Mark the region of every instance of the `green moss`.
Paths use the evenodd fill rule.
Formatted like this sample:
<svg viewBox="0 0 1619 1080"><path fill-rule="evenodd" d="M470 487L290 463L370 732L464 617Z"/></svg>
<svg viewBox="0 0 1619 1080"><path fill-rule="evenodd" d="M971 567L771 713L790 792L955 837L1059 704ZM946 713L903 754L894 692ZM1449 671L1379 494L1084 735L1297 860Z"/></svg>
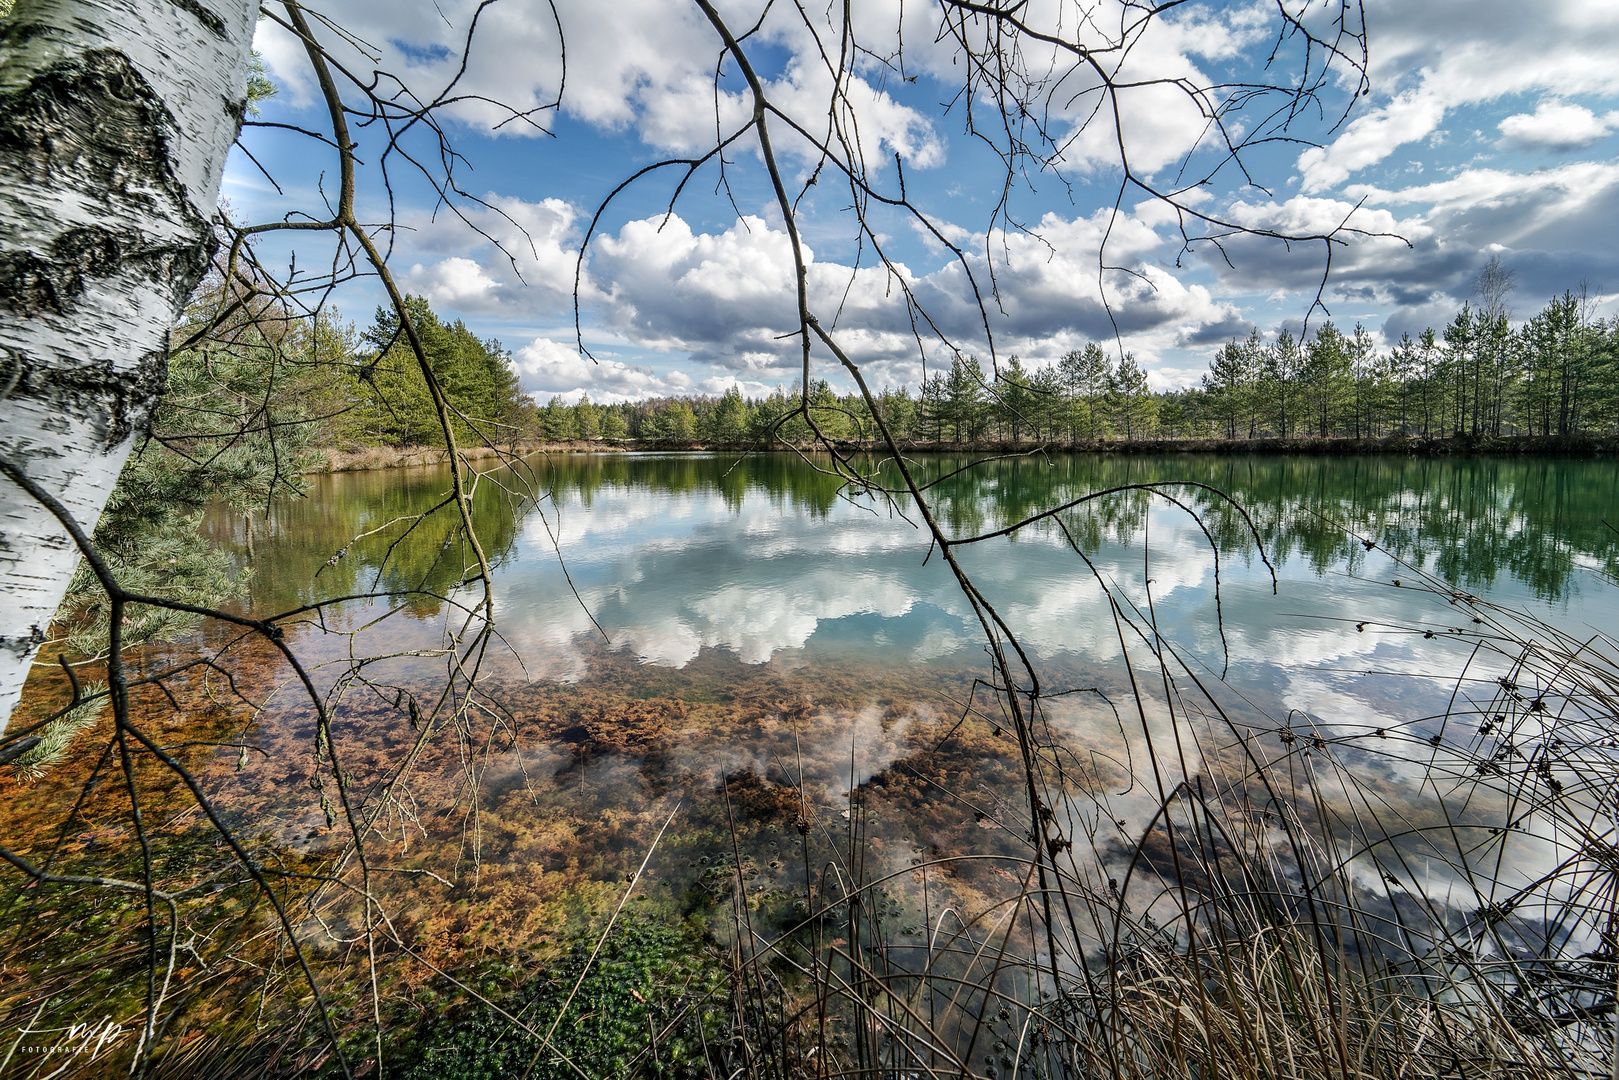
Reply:
<svg viewBox="0 0 1619 1080"><path fill-rule="evenodd" d="M499 1006L522 1023L522 1028L489 1006L480 1006L455 1020L422 1027L395 1053L407 1080L500 1080L525 1076L540 1080L579 1076L566 1062L589 1076L624 1075L633 1070L643 1076L679 1078L707 1076L705 1046L718 1044L728 1020L723 973L689 927L673 927L638 918L618 925L591 962L595 936L576 938L547 973ZM541 1038L554 1027L549 1047Z"/></svg>

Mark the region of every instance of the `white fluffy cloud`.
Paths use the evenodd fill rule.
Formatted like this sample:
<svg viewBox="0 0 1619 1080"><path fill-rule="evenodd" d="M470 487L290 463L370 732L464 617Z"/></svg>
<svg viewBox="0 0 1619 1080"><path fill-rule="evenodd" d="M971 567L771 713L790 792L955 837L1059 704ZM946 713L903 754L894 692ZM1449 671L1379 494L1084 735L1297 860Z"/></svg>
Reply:
<svg viewBox="0 0 1619 1080"><path fill-rule="evenodd" d="M405 214L415 260L406 276L407 289L427 297L432 302L467 314L556 314L570 309L580 235L576 209L554 197L536 203L490 194L486 207L465 208L466 219L440 212L435 218L419 213Z"/></svg>
<svg viewBox="0 0 1619 1080"><path fill-rule="evenodd" d="M340 18L351 41L328 40L348 69L364 78L372 69L398 74L423 101L447 90L447 113L472 126L523 136L554 125L548 106L559 98L565 114L602 128L630 131L659 151L685 153L712 145L717 130L729 132L747 121L751 108L741 74L722 55L721 40L696 6L679 0L618 0L608 9L591 0L517 0L481 7L476 0L437 0L433 4L346 0ZM1275 10L1260 2L1220 5L1141 18L1139 6L1122 0L1038 0L1021 6L1017 17L1035 31L1008 53L1010 90L1031 107L1013 126L1039 150L1037 123L1062 150L1064 166L1085 171L1117 166L1121 152L1113 121L1115 102L1124 133L1122 146L1139 174L1152 175L1213 139L1209 116L1229 105L1224 91L1209 88L1225 80L1225 68L1275 35ZM848 13L857 51L854 76L842 79L847 111L832 124L826 110L844 27L842 9L770 5L759 0L721 0L715 5L734 31L757 24L755 52L774 69L761 72L773 102L817 138L844 137L870 169L880 171L896 151L917 169L941 165L947 146L929 116L940 93L950 99L969 76L960 36L983 55L997 33L979 20L948 28L939 5L865 0ZM292 98L305 103L314 96L301 43L273 20L263 20L255 43ZM986 97L956 100L958 109L978 108L978 130L992 134L1001 121L994 102ZM921 75L939 80L916 107L902 101L904 81ZM814 149L778 124L778 137L787 151L812 164ZM1040 33L1083 43L1082 56L1040 39ZM1116 96L1102 96L1098 66L1120 85ZM479 20L463 72L460 64L475 11Z"/></svg>
<svg viewBox="0 0 1619 1080"><path fill-rule="evenodd" d="M482 267L472 259L457 256L441 260L430 269L419 262L411 267L408 279L414 291L425 296L432 304L462 311L475 311L486 310L493 306L495 294L504 287L504 283L489 276Z"/></svg>
<svg viewBox="0 0 1619 1080"><path fill-rule="evenodd" d="M1231 106L1223 90L1207 89L1220 80L1205 71L1213 62L1223 66L1267 37L1267 11L1259 5L1237 6L1145 21L1118 9L1092 12L1096 26L1139 25L1141 30L1123 35L1126 49L1105 52L1101 63L1121 88L1106 96L1095 73L1084 69L1069 77L1055 101L1055 114L1067 124L1063 159L1086 172L1115 169L1126 159L1137 176L1149 177L1186 160L1201 147L1215 147L1220 140L1210 118ZM1229 112L1225 118L1235 136L1242 135L1243 116ZM1042 61L1059 71L1065 58L1055 53Z"/></svg>
<svg viewBox="0 0 1619 1080"><path fill-rule="evenodd" d="M1610 112L1600 117L1584 106L1542 101L1533 114L1517 114L1504 118L1497 125L1502 134L1501 145L1510 148L1525 148L1563 151L1584 148L1598 141L1619 127L1619 112Z"/></svg>
<svg viewBox="0 0 1619 1080"><path fill-rule="evenodd" d="M1492 168L1466 169L1447 179L1395 190L1351 184L1341 197L1298 196L1273 204L1236 204L1228 212L1242 224L1300 232L1326 231L1342 223L1374 235L1352 236L1334 253L1333 274L1325 299L1334 314L1373 305L1388 313L1383 327L1387 336L1444 324L1467 295L1471 281L1486 253L1498 253L1518 274L1519 294L1527 306L1586 280L1606 281L1619 274L1619 258L1601 238L1609 235L1619 208L1619 164L1578 162L1524 173ZM1231 264L1218 257L1207 261L1232 290L1279 289L1285 293L1312 295L1321 282L1321 248L1285 251L1251 238L1236 238L1225 245Z"/></svg>
<svg viewBox="0 0 1619 1080"><path fill-rule="evenodd" d="M1304 191L1317 193L1341 184L1358 170L1381 161L1401 146L1434 135L1447 114L1460 107L1496 101L1514 95L1538 92L1566 97L1619 95L1619 66L1612 61L1619 48L1619 4L1589 0L1554 0L1529 6L1513 0L1445 0L1416 4L1403 0L1369 0L1367 6L1373 88L1389 96L1353 121L1329 145L1304 151L1298 161Z"/></svg>
<svg viewBox="0 0 1619 1080"><path fill-rule="evenodd" d="M327 41L350 70L363 74L375 69L399 75L419 99L430 100L457 77L474 12L479 18L464 68L444 112L472 127L521 137L554 127L554 101L570 116L608 130L633 130L643 142L663 152L686 153L713 145L717 130L733 131L752 113L744 82L733 63L716 83L723 42L695 5L675 0L618 0L608 9L591 0L554 0L522 0L483 6L476 0L440 0L431 4L346 0L340 18L350 41ZM944 146L928 119L864 77L845 81L844 91L859 121L845 126L866 161L878 169L895 151L921 169L943 162ZM788 59L766 83L773 100L815 130L825 129L825 106L832 84L815 39L795 17L779 11L766 19L760 35L765 43L785 48ZM295 102L306 103L314 96L301 43L272 20L263 20L255 44ZM748 0L722 0L716 5L732 27L743 28L759 21L761 6ZM782 140L788 152L813 161L813 147L789 137Z"/></svg>
<svg viewBox="0 0 1619 1080"><path fill-rule="evenodd" d="M1171 349L1246 333L1248 324L1235 309L1155 261L1167 244L1151 223L1165 223L1148 202L1108 224L1108 211L1073 219L1050 213L1024 232L996 238L994 266L975 256L964 266L939 249L933 269L860 267L822 260L806 245L810 308L878 383L903 382L915 387L922 373L918 339L933 361L958 348L986 355L987 345L974 280L1002 357L1014 351L1036 367L1092 340L1111 341L1117 333L1149 363ZM569 335L550 333L533 339L513 356L526 389L540 396L589 392L595 400L619 400L688 392L720 393L733 384L752 394L797 377L801 361L791 249L784 229L760 217L744 216L725 229L699 232L678 214L630 221L595 240L580 286L590 338L610 342L599 363L580 357ZM564 204L504 201L502 212L536 231L532 243L517 234L503 238L514 260L459 222L441 222L415 233L421 257L405 276L407 287L447 310L518 317L571 314L576 213ZM687 365L690 375L625 359L625 345L643 357L661 353ZM1130 269L1102 271L1098 253L1107 236L1109 264ZM817 347L817 375L838 376ZM981 252L984 237L961 237Z"/></svg>
<svg viewBox="0 0 1619 1080"><path fill-rule="evenodd" d="M1527 171L1522 151L1576 152L1619 130L1619 115L1601 100L1619 96L1619 4L1608 0L1433 0L1367 0L1372 91L1348 125L1296 158L1298 189L1270 202L1253 189L1203 196L1219 217L1281 231L1328 231L1344 222L1368 232L1335 251L1328 301L1395 311L1388 325L1431 316L1460 295L1484 251L1502 251L1527 292L1619 278L1612 222L1619 219L1619 181L1606 161ZM1035 116L1005 118L1026 138L1037 123L1062 146L1066 187L1038 176L1039 197L1017 207L1036 233L984 234L946 221L940 226L967 251L1000 351L1040 364L1087 340L1122 341L1176 382L1192 348L1245 333L1255 316L1224 297L1261 295L1299 315L1319 284L1325 249L1232 237L1225 246L1234 268L1206 247L1191 273L1173 265L1176 220L1160 203L1139 204L1112 223L1107 272L1097 255L1118 160L1113 105L1137 176L1172 176L1186 156L1212 150L1209 116L1166 78L1191 86L1256 78L1272 43L1276 8L1270 0L1184 6L1137 24L1124 0L1097 0L1077 22L1075 0L1028 0L1019 18L1065 34L1126 36L1126 46L1093 54L1134 87L1108 99L1076 58L1029 38L1022 42L1021 91L1052 106ZM496 194L466 222L403 210L401 277L438 306L521 325L525 385L536 391L618 398L741 385L749 389L792 379L799 363L792 270L785 238L756 171L737 187L738 216L690 188L681 216L612 222L593 244L581 284L587 333L618 351L589 365L551 327L570 321L582 210L533 183L527 201ZM657 154L692 152L749 116L745 85L731 63L716 83L719 41L697 7L678 0L556 0L568 61L565 115L601 130L627 133ZM985 97L956 97L948 114L934 104L963 78L959 43L939 31L937 5L865 0L849 10L854 32L869 48L846 87L854 112L837 120L875 174L902 155L907 170L949 167L953 187L993 201L1002 177L994 160L974 159L957 136L970 106L977 129L1002 139L1000 114ZM954 345L983 353L984 325L966 268L906 236L903 266L850 268L842 201L825 181L805 202L811 307L880 382L918 380L918 331L931 348L931 328L906 306L908 292ZM476 130L509 117L477 96L531 109L553 99L562 74L549 0L505 0L484 10L454 116ZM346 0L341 19L359 43L346 58L354 71L397 70L430 93L452 76L475 0L404 4ZM826 134L828 81L819 49L837 39L838 10L773 5L757 36L772 98L818 139ZM265 19L258 41L290 101L311 99L298 43ZM1486 160L1435 160L1431 149L1461 118ZM780 148L803 179L814 157L810 143L778 129ZM1399 147L1412 147L1419 184L1403 188L1385 167ZM732 25L751 25L767 7L763 0L719 0ZM624 156L606 171L624 177L641 164ZM736 145L730 159L751 168L752 145ZM903 38L904 68L883 66ZM666 371L660 353L687 367L689 376ZM499 139L501 153L532 145ZM535 130L515 120L501 134ZM969 219L963 198L947 212Z"/></svg>
<svg viewBox="0 0 1619 1080"><path fill-rule="evenodd" d="M745 218L720 233L698 233L677 216L632 222L601 240L590 261L607 324L644 348L689 351L695 359L754 380L791 378L800 358L791 250L785 232L760 218ZM1035 224L1036 237L1018 232L996 240L994 269L979 259L970 263L1001 353L1018 352L1028 359L1051 359L1083 342L1124 333L1128 344L1152 353L1209 324L1229 324L1236 311L1150 260L1165 244L1153 228L1126 214L1114 223L1109 241L1109 262L1130 267L1130 273L1100 271L1098 253L1108 226L1106 212L1070 220L1051 213ZM984 322L967 269L954 260L923 274L906 266L854 268L821 261L806 247L810 307L856 360L877 365L880 376L914 384L919 372L918 334L930 348L936 342L926 323L907 308L907 293L954 347L984 352Z"/></svg>
<svg viewBox="0 0 1619 1080"><path fill-rule="evenodd" d="M607 403L651 397L691 393L695 388L691 379L682 372L674 371L660 375L649 366L629 364L612 357L592 359L581 355L575 345L540 336L514 352L512 359L523 389L543 401L557 394L576 401L579 394L588 393L594 401Z"/></svg>
<svg viewBox="0 0 1619 1080"><path fill-rule="evenodd" d="M1421 88L1401 94L1387 104L1351 121L1343 134L1328 145L1310 148L1301 154L1298 163L1305 192L1320 192L1337 186L1358 170L1381 161L1396 147L1428 136L1438 127L1446 112L1447 103L1440 94L1430 92L1426 84Z"/></svg>

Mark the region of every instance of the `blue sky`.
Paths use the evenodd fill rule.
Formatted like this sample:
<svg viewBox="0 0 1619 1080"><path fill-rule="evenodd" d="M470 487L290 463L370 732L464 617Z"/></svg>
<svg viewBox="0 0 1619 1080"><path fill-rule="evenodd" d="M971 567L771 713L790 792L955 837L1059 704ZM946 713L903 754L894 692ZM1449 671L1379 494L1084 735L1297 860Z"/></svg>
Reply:
<svg viewBox="0 0 1619 1080"><path fill-rule="evenodd" d="M734 66L714 85L719 39L687 0L556 0L569 60L561 111L538 114L542 132L473 101L447 113L461 187L499 211L463 204L464 221L435 202L427 185L396 171L394 270L406 286L509 348L528 390L605 400L740 388L753 395L796 377L791 265L781 221L754 145L738 143L724 172L700 171L665 221L673 173L642 181L609 209L585 262L583 325L594 363L575 352L571 300L576 252L592 213L614 187L647 163L700 150L748 108ZM1544 3L1367 1L1370 85L1345 124L1333 125L1356 89L1347 68L1324 87L1324 117L1304 116L1289 133L1307 141L1258 147L1248 160L1253 187L1228 167L1187 201L1226 219L1300 234L1346 224L1365 233L1336 249L1323 302L1340 326L1364 325L1387 340L1445 322L1465 298L1479 265L1493 253L1518 275L1512 306L1524 318L1567 287L1619 293L1619 1L1553 0ZM994 213L1006 176L994 152L967 132L959 53L939 37L939 8L893 0L854 0L855 34L878 57L904 47L905 71L870 60L857 64L850 117L875 186L897 194L896 152L903 161L906 192L934 227L966 251L982 291L999 284L990 319L998 351L1039 367L1092 339L1135 352L1161 387L1192 382L1228 336L1299 326L1310 311L1323 270L1323 247L1248 238L1181 251L1173 210L1131 189L1114 214L1121 178L1111 116L1090 117L1084 85L1071 76L1051 98L1050 127L1063 144L1056 171L1019 173L1007 199L1014 228ZM917 383L923 358L937 364L953 346L988 354L967 276L944 249L898 212L878 212L869 219L890 257L948 341L917 333L888 273L873 267L849 212L850 190L829 175L805 193L799 223L812 254L811 303L876 384ZM1132 79L1181 78L1196 86L1293 78L1303 57L1294 38L1264 67L1277 41L1276 3L1186 3L1135 38L1125 72ZM453 71L473 8L471 0L348 0L332 13L354 40L332 44L356 73L379 67L402 75L418 93L438 91ZM552 101L560 72L556 23L547 0L500 0L483 14L461 88L520 109ZM283 192L238 152L227 171L225 197L238 219L262 220L317 206L336 169L323 148L288 132L254 128L243 139ZM1213 160L1207 124L1176 91L1147 86L1122 97L1119 123L1138 175L1170 187L1188 154L1194 167ZM817 13L778 2L757 34L756 64L786 113L825 125L823 70L810 33ZM315 128L323 118L297 44L267 20L256 41L281 89L263 119ZM1134 8L1123 0L1035 0L1025 9L1032 24L1091 43ZM368 131L359 131L363 212L379 222L390 215ZM815 164L806 144L780 132L777 143L796 194ZM361 283L337 296L343 314L364 324L381 293ZM736 27L759 20L759 0L728 0L719 7ZM1284 0L1316 27L1329 9L1319 0ZM1025 44L1027 70L1037 76L1061 59ZM971 98L976 122L991 127L1000 114L982 93ZM1256 131L1263 101L1230 117L1235 131ZM300 239L299 265L319 263L331 250ZM271 239L261 253L285 261L291 248ZM842 382L827 357L817 355L817 374ZM1110 227L1106 273L1098 277L1098 249Z"/></svg>

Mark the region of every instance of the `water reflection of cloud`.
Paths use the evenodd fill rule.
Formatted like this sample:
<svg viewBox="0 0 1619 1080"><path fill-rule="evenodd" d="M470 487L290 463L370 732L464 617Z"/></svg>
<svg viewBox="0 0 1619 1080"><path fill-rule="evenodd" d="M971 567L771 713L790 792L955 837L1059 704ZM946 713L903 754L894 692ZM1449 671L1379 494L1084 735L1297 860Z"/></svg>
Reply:
<svg viewBox="0 0 1619 1080"><path fill-rule="evenodd" d="M572 637L591 628L587 608L617 646L633 649L648 662L682 667L706 647L728 648L750 663L765 662L780 651L803 648L821 624L859 614L902 619L918 600L942 592L936 568L921 569L917 532L903 522L847 510L822 519L795 516L761 494L729 506L715 493L674 498L641 490L596 492L588 508L564 500L556 533L581 603L574 602L543 527L535 522L524 533L525 550L500 582L501 626L527 655L546 652L554 659L538 663L550 673L578 677L576 662L556 663L554 657L572 657ZM681 502L684 514L658 512L664 502Z"/></svg>
<svg viewBox="0 0 1619 1080"><path fill-rule="evenodd" d="M915 599L901 583L875 573L850 575L824 569L803 576L788 584L773 586L764 583L726 586L691 603L690 610L702 620L697 633L703 644L729 647L748 663L764 663L778 650L803 647L822 620L841 618L857 614L874 614L897 619L910 611Z"/></svg>
<svg viewBox="0 0 1619 1080"><path fill-rule="evenodd" d="M548 678L578 678L584 668L572 645L575 635L594 632L592 614L614 643L653 663L682 667L707 647L728 649L752 664L832 642L847 648L854 633L905 662L938 661L959 654L976 664L982 643L972 610L936 554L925 566L926 535L902 519L841 502L813 511L754 487L728 496L712 488L676 492L629 484L560 494L545 510L579 595L576 601L538 516L526 521L517 550L500 571L500 625L534 672ZM1273 595L1268 571L1255 558L1226 556L1220 563L1220 634L1212 553L1201 529L1177 508L1154 507L1130 544L1103 539L1088 553L1119 596L1146 613L1150 577L1154 614L1163 635L1219 671L1230 661L1265 671L1387 663L1392 655L1415 659L1420 643L1391 633L1391 626L1442 625L1454 616L1428 592L1326 573L1303 555L1279 560L1280 594ZM1118 641L1106 595L1057 529L1036 526L1011 541L991 541L959 551L971 575L1034 654L1078 656L1104 665L1118 656ZM1360 573L1389 580L1404 571L1379 551L1361 558Z"/></svg>

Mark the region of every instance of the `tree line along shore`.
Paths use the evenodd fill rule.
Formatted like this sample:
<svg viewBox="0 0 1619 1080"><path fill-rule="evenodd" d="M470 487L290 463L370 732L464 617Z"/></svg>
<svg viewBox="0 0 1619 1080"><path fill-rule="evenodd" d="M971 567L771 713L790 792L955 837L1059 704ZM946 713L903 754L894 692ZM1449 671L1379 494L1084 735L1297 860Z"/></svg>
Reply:
<svg viewBox="0 0 1619 1080"><path fill-rule="evenodd" d="M1388 439L1432 446L1577 445L1619 433L1619 325L1591 317L1588 303L1571 293L1554 300L1521 327L1513 328L1505 315L1465 306L1441 333L1430 330L1380 350L1362 327L1346 334L1327 321L1302 340L1284 331L1268 342L1255 333L1219 347L1197 387L1152 391L1144 370L1130 353L1115 360L1097 343L1068 353L1057 364L1031 369L1011 355L992 368L977 357L958 355L945 370L930 372L917 394L903 386L882 390L876 405L894 436L910 445L995 446L1035 443L1080 447L1173 441L1347 450ZM801 416L792 416L801 392L795 386L749 400L733 389L720 396L689 396L607 405L553 398L530 419L536 441L592 440L730 445L810 442L814 434ZM831 439L876 444L879 434L872 411L859 395L837 393L820 380L809 388L814 427Z"/></svg>
<svg viewBox="0 0 1619 1080"><path fill-rule="evenodd" d="M1416 452L1603 453L1619 434L1619 320L1595 318L1588 298L1568 291L1516 328L1500 302L1463 306L1446 326L1379 348L1362 326L1347 334L1326 321L1300 339L1285 331L1266 341L1255 331L1218 347L1197 386L1155 392L1133 354L1114 358L1098 343L1070 352L1052 365L1030 368L1013 354L993 365L967 354L925 374L919 392L902 385L880 390L875 407L892 435L909 450L1000 451L1037 446L1064 450L1319 453ZM410 301L447 397L456 410L464 446L566 450L802 448L823 438L848 447L881 449L881 430L866 400L817 380L809 386L809 421L798 411L803 389L794 384L751 399L733 388L720 395L688 395L609 404L554 395L543 406L524 393L500 343L438 318L421 299ZM441 437L432 404L390 310L379 310L371 326L359 334L330 320L295 330L280 344L282 387L258 398L281 410L282 440L291 451L316 450L308 468L329 471L429 462Z"/></svg>
<svg viewBox="0 0 1619 1080"><path fill-rule="evenodd" d="M901 450L908 454L1171 454L1358 455L1450 456L1455 455L1599 457L1619 456L1619 437L1589 435L1415 438L1399 434L1373 439L1335 438L1168 438L1022 442L983 440L962 443L901 441ZM521 441L496 448L474 447L461 452L474 463L548 454L608 454L630 452L701 453L817 453L824 449L816 443L789 444L779 440L754 442L689 439L596 439L586 440ZM443 465L448 457L442 448L408 447L370 447L352 450L330 449L308 463L305 474L323 474ZM832 445L840 452L885 454L887 445L874 441L839 440Z"/></svg>
<svg viewBox="0 0 1619 1080"><path fill-rule="evenodd" d="M1363 327L1347 333L1324 321L1302 339L1284 331L1267 341L1256 332L1218 347L1197 386L1152 391L1144 368L1128 353L1116 359L1094 342L1038 369L1011 355L992 365L973 355L957 355L945 369L928 371L918 392L904 385L883 388L875 404L890 432L909 447L993 448L1033 444L1086 448L1189 442L1204 448L1240 442L1252 449L1358 451L1373 443L1393 449L1580 448L1619 434L1619 321L1595 318L1586 297L1567 292L1516 328L1499 305L1463 306L1446 326L1379 348ZM699 446L809 445L820 436L843 443L878 445L881 435L871 407L858 395L839 393L819 379L809 387L810 421L797 411L803 390L792 385L752 399L737 390L609 404L553 396L542 406L523 392L500 344L437 318L424 301L413 300L433 362L468 445L553 444ZM371 327L359 334L326 322L302 331L282 364L290 373L281 395L284 425L309 429L299 443L348 450L431 447L441 438L429 398L390 311L379 311Z"/></svg>

